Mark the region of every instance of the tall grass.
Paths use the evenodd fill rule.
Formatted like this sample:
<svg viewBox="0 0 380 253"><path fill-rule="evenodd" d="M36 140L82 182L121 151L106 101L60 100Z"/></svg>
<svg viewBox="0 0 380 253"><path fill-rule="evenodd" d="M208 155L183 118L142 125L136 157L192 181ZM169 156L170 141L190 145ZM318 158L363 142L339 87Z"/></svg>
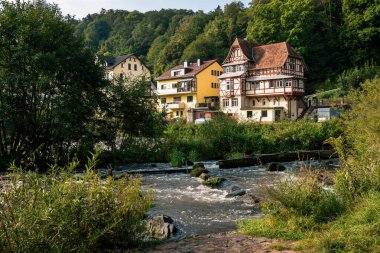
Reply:
<svg viewBox="0 0 380 253"><path fill-rule="evenodd" d="M337 137L342 134L342 123L338 120L334 120L327 122L317 123L304 120L293 122L285 122L273 124L263 124L252 122L238 122L229 118L220 117L214 120L199 125L191 124L185 124L181 122L169 125L166 134L166 142L161 148L168 150L168 161L172 152L181 152L186 156L192 156L192 154L197 154L197 158L201 160L217 159L233 157L237 154L270 153L287 151L321 149L324 141L330 137Z"/></svg>
<svg viewBox="0 0 380 253"><path fill-rule="evenodd" d="M380 79L376 78L361 85L360 89L350 92L349 97L353 107L344 115L344 134L338 138L330 138L329 143L333 145L339 154L343 168L337 172L336 183L333 191L327 191L321 187L316 178L311 175L304 179L288 181L281 183L269 190L270 197L265 210L267 216L261 220L242 222L239 228L247 234L257 234L295 240L304 239L302 243L305 248L317 252L380 252L380 116ZM300 226L295 229L293 225L296 221Z"/></svg>
<svg viewBox="0 0 380 253"><path fill-rule="evenodd" d="M73 163L64 168L53 168L49 174L40 175L34 172L28 172L24 173L18 168L11 166L12 171L9 175L9 179L1 182L3 187L0 193L0 244L3 252L91 252L103 250L129 249L138 246L144 235L145 228L143 220L152 202L151 193L143 194L140 186L141 182L139 178L115 181L111 176L102 182L100 175L95 172L96 156L88 162L85 173L76 176L73 172L77 165Z"/></svg>

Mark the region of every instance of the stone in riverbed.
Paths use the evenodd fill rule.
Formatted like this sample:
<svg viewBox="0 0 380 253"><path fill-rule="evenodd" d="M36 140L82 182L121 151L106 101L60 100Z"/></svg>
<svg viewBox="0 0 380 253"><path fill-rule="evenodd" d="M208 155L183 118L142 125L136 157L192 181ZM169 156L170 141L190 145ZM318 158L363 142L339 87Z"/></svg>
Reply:
<svg viewBox="0 0 380 253"><path fill-rule="evenodd" d="M193 177L198 177L203 173L208 173L208 172L205 168L204 164L202 163L198 163L194 165L192 171L191 169L190 175Z"/></svg>
<svg viewBox="0 0 380 253"><path fill-rule="evenodd" d="M241 190L237 190L227 194L226 197L227 198L231 198L239 196L242 196L246 194L246 192L247 191L243 190L239 189Z"/></svg>
<svg viewBox="0 0 380 253"><path fill-rule="evenodd" d="M198 177L203 180L207 180L209 177L207 173L203 173Z"/></svg>
<svg viewBox="0 0 380 253"><path fill-rule="evenodd" d="M286 168L283 164L274 162L270 163L267 166L267 171L273 172L278 171L285 171L286 169Z"/></svg>
<svg viewBox="0 0 380 253"><path fill-rule="evenodd" d="M147 229L151 237L155 239L166 239L172 236L176 233L177 229L173 223L173 222L172 218L166 215L156 215L158 216L149 217L146 222L147 222Z"/></svg>

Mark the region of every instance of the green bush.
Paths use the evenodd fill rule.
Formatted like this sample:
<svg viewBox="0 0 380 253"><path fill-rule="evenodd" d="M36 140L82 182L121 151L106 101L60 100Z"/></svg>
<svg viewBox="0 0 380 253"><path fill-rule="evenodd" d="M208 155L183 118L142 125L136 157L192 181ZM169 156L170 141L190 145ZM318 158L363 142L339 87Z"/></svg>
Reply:
<svg viewBox="0 0 380 253"><path fill-rule="evenodd" d="M170 156L170 160L171 166L176 167L181 167L183 165L183 161L185 157L185 154L183 152L179 151L173 151Z"/></svg>
<svg viewBox="0 0 380 253"><path fill-rule="evenodd" d="M88 163L86 171L81 175L75 175L73 171L78 163L73 163L65 168L52 168L49 174L41 175L34 172L24 173L12 165L13 172L9 174L9 180L1 181L4 187L0 194L0 245L5 252L91 252L105 250L130 249L138 246L144 236L145 226L143 220L152 203L151 193L143 194L140 187L141 179L122 180L114 181L110 176L106 181L102 181L100 175L94 172L95 158Z"/></svg>

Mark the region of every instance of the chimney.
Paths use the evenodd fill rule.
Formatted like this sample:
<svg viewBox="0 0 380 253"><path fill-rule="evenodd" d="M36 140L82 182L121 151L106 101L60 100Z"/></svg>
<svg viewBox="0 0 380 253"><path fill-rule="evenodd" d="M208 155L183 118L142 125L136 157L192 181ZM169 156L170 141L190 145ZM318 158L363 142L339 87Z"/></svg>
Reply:
<svg viewBox="0 0 380 253"><path fill-rule="evenodd" d="M199 59L197 59L197 65L200 66L201 64L201 60Z"/></svg>
<svg viewBox="0 0 380 253"><path fill-rule="evenodd" d="M186 59L184 63L184 68L187 68L188 66L188 61Z"/></svg>

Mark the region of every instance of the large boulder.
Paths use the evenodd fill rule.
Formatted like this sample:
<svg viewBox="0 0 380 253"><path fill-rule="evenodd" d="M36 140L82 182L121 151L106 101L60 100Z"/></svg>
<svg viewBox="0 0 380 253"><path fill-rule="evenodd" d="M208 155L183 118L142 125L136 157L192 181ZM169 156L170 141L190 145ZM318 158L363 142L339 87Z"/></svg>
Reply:
<svg viewBox="0 0 380 253"><path fill-rule="evenodd" d="M160 240L169 238L175 234L177 230L177 229L173 223L173 222L172 218L166 215L156 215L158 216L153 216L148 218L147 221L147 229L151 237L155 239L160 239Z"/></svg>
<svg viewBox="0 0 380 253"><path fill-rule="evenodd" d="M267 164L267 171L275 172L276 171L285 171L286 169L286 168L283 164L274 162Z"/></svg>

